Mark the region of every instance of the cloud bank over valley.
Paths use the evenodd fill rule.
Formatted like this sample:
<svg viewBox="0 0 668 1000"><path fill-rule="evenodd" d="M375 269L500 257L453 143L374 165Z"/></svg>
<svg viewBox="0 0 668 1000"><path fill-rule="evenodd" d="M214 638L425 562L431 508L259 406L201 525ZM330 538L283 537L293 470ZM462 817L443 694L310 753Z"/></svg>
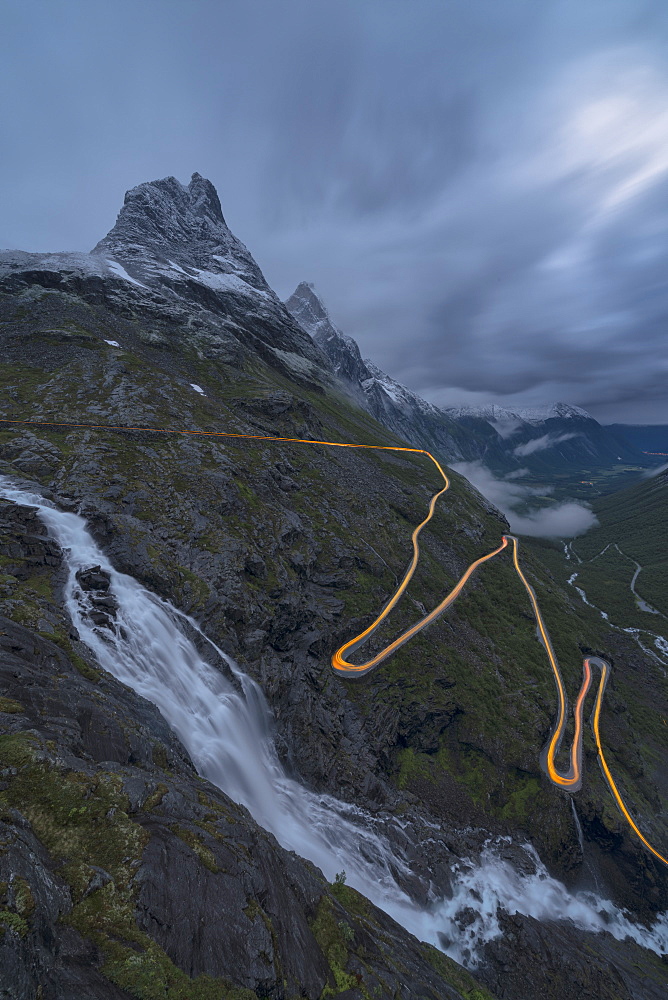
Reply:
<svg viewBox="0 0 668 1000"><path fill-rule="evenodd" d="M598 524L597 518L586 505L573 501L566 501L544 506L531 506L532 498L543 497L549 490L544 487L536 489L523 484L519 481L526 470L518 470L503 478L497 478L480 462L453 463L451 467L471 482L482 495L492 503L507 517L512 531L520 535L550 538L571 538L583 534Z"/></svg>

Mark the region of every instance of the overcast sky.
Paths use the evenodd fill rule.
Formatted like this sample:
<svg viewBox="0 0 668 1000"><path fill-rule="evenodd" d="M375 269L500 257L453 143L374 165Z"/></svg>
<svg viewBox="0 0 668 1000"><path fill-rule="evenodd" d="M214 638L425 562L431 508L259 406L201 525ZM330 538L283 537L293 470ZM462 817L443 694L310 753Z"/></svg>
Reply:
<svg viewBox="0 0 668 1000"><path fill-rule="evenodd" d="M668 422L668 281L668 1L660 0L158 0L0 0L0 246L31 250L90 249L113 224L127 188L171 174L185 182L197 170L216 184L229 227L248 245L273 287L285 298L300 280L313 281L339 327L359 340L362 352L398 379L437 403L530 404L562 400L587 407L602 421Z"/></svg>

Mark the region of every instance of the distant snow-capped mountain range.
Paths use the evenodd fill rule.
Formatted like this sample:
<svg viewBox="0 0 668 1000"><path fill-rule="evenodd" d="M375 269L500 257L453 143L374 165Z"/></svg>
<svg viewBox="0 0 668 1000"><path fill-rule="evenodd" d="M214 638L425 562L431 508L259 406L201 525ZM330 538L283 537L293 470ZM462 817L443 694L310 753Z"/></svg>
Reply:
<svg viewBox="0 0 668 1000"><path fill-rule="evenodd" d="M494 423L503 422L509 420L519 420L525 423L536 424L542 423L549 419L562 418L568 419L573 418L596 419L584 408L569 404L558 402L537 407L524 408L520 407L512 408L503 407L493 404L482 406L470 406L444 407L443 410L455 418L468 417L478 417Z"/></svg>

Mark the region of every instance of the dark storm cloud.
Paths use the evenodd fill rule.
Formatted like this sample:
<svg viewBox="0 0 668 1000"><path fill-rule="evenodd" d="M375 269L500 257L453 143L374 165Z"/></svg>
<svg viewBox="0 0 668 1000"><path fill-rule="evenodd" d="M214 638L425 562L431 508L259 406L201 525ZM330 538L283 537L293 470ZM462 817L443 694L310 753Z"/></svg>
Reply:
<svg viewBox="0 0 668 1000"><path fill-rule="evenodd" d="M285 297L301 279L314 281L338 322L380 366L437 402L536 403L559 398L586 406L602 419L664 421L668 356L666 348L666 238L668 231L668 7L663 0L468 0L282 0L188 0L116 0L4 0L0 84L3 88L0 244L29 249L88 249L112 225L126 187L172 173L184 181L197 169L217 184L228 223L252 250L273 286Z"/></svg>

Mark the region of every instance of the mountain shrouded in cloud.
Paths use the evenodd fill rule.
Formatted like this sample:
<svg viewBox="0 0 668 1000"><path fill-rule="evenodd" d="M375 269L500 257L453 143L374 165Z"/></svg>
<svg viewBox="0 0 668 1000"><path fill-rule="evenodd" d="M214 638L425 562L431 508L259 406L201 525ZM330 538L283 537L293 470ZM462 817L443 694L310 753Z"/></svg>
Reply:
<svg viewBox="0 0 668 1000"><path fill-rule="evenodd" d="M660 0L547 0L543 2L475 0L469 4L305 2L212 5L199 0L184 5L165 0L158 20L151 7L120 0L111 11L69 0L55 6L7 0L0 76L9 95L1 117L7 153L0 168L4 246L24 250L85 249L111 224L119 196L148 176L188 176L197 166L215 181L233 229L255 248L268 281L284 297L306 274L318 285L342 329L354 330L363 352L392 376L439 405L495 403L512 407L559 399L585 407L599 420L653 423L665 421L665 321L668 299L665 277L668 107L668 7ZM23 72L29 46L31 71Z"/></svg>
<svg viewBox="0 0 668 1000"><path fill-rule="evenodd" d="M609 466L617 462L648 464L648 455L603 428L584 408L558 402L536 407L519 407L511 411L495 405L439 408L390 377L369 359L363 359L356 341L335 326L312 283L301 282L285 304L297 323L310 334L351 396L387 428L418 447L427 446L450 466L461 460L478 476L477 467L484 461L484 472L495 483L497 473L507 482L532 471L551 480L557 470ZM549 518L548 534L558 534L562 527L569 531L569 526ZM532 494L513 482L512 497ZM494 500L501 487L493 486ZM577 520L577 530L585 522ZM540 534L541 530L531 530L530 534Z"/></svg>

